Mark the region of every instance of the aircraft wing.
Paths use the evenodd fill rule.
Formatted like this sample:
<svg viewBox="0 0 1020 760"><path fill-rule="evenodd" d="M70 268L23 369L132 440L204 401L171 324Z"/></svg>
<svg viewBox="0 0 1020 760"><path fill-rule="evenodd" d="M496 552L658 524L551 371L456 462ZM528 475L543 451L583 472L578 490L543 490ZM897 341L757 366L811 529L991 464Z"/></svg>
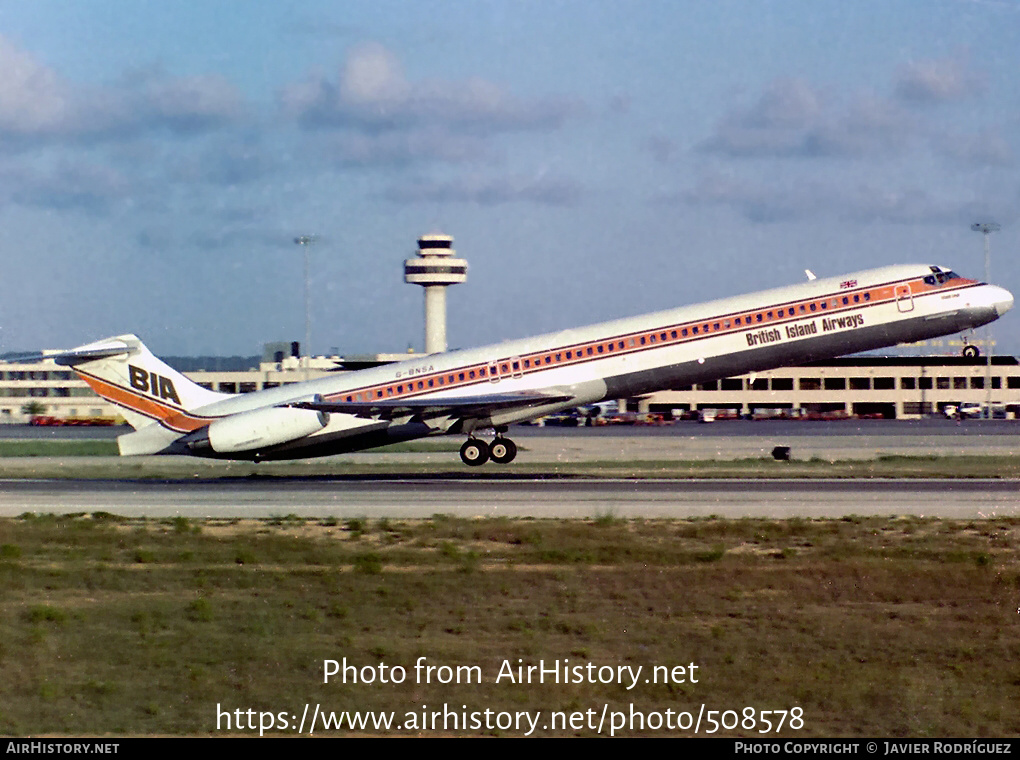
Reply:
<svg viewBox="0 0 1020 760"><path fill-rule="evenodd" d="M380 399L372 401L348 402L338 402L317 400L293 402L283 406L326 412L345 413L365 418L388 419L410 415L418 415L422 417L456 417L466 419L486 417L494 412L553 404L571 400L573 396L554 393L524 392L471 396L434 398Z"/></svg>

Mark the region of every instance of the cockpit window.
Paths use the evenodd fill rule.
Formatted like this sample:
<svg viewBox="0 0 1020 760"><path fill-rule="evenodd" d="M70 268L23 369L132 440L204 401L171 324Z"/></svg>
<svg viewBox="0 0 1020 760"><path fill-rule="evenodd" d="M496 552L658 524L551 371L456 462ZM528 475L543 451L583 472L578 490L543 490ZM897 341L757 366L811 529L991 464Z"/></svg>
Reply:
<svg viewBox="0 0 1020 760"><path fill-rule="evenodd" d="M931 286L942 285L954 279L960 279L960 276L956 272L945 270L941 270L932 266L933 274L926 276L923 279L925 283Z"/></svg>

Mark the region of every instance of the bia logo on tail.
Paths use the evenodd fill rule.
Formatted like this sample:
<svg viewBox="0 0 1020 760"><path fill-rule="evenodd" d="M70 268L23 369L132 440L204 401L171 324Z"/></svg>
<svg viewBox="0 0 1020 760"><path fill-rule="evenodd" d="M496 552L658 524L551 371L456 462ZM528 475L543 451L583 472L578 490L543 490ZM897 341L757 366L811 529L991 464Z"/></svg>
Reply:
<svg viewBox="0 0 1020 760"><path fill-rule="evenodd" d="M178 405L182 404L171 379L129 364L130 383L133 388L139 391L150 394L159 398L173 402Z"/></svg>

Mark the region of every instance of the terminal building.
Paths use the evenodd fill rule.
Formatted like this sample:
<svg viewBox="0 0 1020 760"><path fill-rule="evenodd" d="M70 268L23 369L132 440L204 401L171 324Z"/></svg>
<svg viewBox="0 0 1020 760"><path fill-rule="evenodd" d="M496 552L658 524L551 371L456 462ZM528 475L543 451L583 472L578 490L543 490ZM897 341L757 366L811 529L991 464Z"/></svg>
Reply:
<svg viewBox="0 0 1020 760"><path fill-rule="evenodd" d="M707 409L729 410L740 416L765 416L827 414L881 417L891 419L916 419L944 412L947 406L966 404L985 405L988 399L985 359L928 356L924 357L856 356L761 372L693 386L684 386L660 392L639 401L638 410L651 412L700 411ZM1015 357L993 357L990 377L992 409L998 414L1015 417L1020 408L1020 367Z"/></svg>

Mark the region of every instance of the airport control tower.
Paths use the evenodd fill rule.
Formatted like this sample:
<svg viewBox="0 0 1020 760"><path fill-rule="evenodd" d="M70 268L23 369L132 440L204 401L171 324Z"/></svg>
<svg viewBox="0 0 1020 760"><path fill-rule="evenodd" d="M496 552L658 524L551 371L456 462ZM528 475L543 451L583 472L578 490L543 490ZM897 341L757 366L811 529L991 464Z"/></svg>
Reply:
<svg viewBox="0 0 1020 760"><path fill-rule="evenodd" d="M466 282L467 262L463 259L453 258L452 237L440 234L422 235L418 242L417 258L406 260L404 264L405 282L423 286L425 290L425 353L429 354L447 351L446 326L446 286Z"/></svg>

